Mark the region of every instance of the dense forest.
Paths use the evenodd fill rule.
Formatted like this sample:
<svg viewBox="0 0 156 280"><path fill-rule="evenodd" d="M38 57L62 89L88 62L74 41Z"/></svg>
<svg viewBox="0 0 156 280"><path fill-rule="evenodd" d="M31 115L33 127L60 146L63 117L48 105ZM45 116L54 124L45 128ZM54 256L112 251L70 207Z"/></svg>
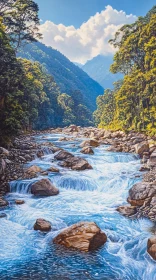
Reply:
<svg viewBox="0 0 156 280"><path fill-rule="evenodd" d="M109 70L113 73L120 73L124 74L124 79L119 81L114 84L114 90L106 89L104 95L97 98L97 109L94 113L95 122L100 127L116 130L120 129L125 130L129 130L133 129L137 131L145 131L154 134L156 131L156 52L155 48L156 42L156 6L149 11L145 17L139 17L135 23L123 26L116 34L114 39L110 40L110 43L118 49L114 57L114 61Z"/></svg>
<svg viewBox="0 0 156 280"><path fill-rule="evenodd" d="M70 95L73 90L80 90L83 96L83 100L84 104L93 112L96 108L96 99L99 94L103 94L104 90L102 86L101 86L95 81L86 73L78 67L73 63L66 57L58 51L39 42L28 44L18 51L17 56L28 59L32 61L37 61L42 64L47 70L49 74L53 76L60 89L61 92L66 93Z"/></svg>
<svg viewBox="0 0 156 280"><path fill-rule="evenodd" d="M86 126L92 124L92 112L85 106L84 95L77 89L70 89L70 95L60 91L60 90L53 77L54 76L49 75L44 65L37 62L19 58L17 58L17 52L28 43L31 43L42 37L38 30L39 21L38 16L38 5L31 0L26 1L22 0L8 0L6 1L0 1L0 89L0 142L5 143L9 141L10 137L16 135L20 130L39 129L45 129L50 127L65 126L74 123L78 125Z"/></svg>

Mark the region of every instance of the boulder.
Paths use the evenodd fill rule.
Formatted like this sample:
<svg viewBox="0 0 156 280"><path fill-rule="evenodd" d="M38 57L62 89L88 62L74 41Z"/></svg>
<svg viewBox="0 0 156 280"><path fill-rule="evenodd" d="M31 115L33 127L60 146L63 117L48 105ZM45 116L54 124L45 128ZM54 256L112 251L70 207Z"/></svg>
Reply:
<svg viewBox="0 0 156 280"><path fill-rule="evenodd" d="M4 213L0 213L0 218L6 218L7 216L8 215Z"/></svg>
<svg viewBox="0 0 156 280"><path fill-rule="evenodd" d="M61 152L60 150L58 154L54 156L55 159L60 160L65 160L69 158L74 157L74 155L64 150L61 150Z"/></svg>
<svg viewBox="0 0 156 280"><path fill-rule="evenodd" d="M59 173L59 169L55 167L51 166L50 169L49 167L47 171L52 172L54 172Z"/></svg>
<svg viewBox="0 0 156 280"><path fill-rule="evenodd" d="M147 251L151 257L155 260L156 260L156 235L148 239L147 246Z"/></svg>
<svg viewBox="0 0 156 280"><path fill-rule="evenodd" d="M73 170L79 170L92 169L92 167L88 162L88 161L82 158L78 157L71 157L67 159L61 164L61 166L71 168Z"/></svg>
<svg viewBox="0 0 156 280"><path fill-rule="evenodd" d="M31 193L36 196L53 196L58 194L59 192L59 190L53 185L49 179L42 179L38 181L33 184L32 183L31 189Z"/></svg>
<svg viewBox="0 0 156 280"><path fill-rule="evenodd" d="M137 144L133 147L135 148L135 152L141 156L142 156L144 152L149 152L149 144L146 142L142 142Z"/></svg>
<svg viewBox="0 0 156 280"><path fill-rule="evenodd" d="M51 230L51 226L50 222L47 221L43 219L39 218L40 219L37 219L35 224L34 225L34 230L46 231L46 232Z"/></svg>
<svg viewBox="0 0 156 280"><path fill-rule="evenodd" d="M26 170L26 173L38 173L42 171L43 170L39 167L34 165L30 167Z"/></svg>
<svg viewBox="0 0 156 280"><path fill-rule="evenodd" d="M128 201L132 206L142 206L144 203L145 199L152 197L155 193L156 195L156 185L152 183L144 182L140 182L136 184L129 190L129 194Z"/></svg>
<svg viewBox="0 0 156 280"><path fill-rule="evenodd" d="M99 146L99 142L95 139L92 139L84 141L80 144L80 148L81 146L82 148L88 146L94 147L98 147Z"/></svg>
<svg viewBox="0 0 156 280"><path fill-rule="evenodd" d="M78 132L79 130L77 126L75 125L70 125L68 131L71 132Z"/></svg>
<svg viewBox="0 0 156 280"><path fill-rule="evenodd" d="M92 148L90 147L85 147L81 149L83 150L79 151L84 154L94 154L94 152Z"/></svg>
<svg viewBox="0 0 156 280"><path fill-rule="evenodd" d="M1 197L0 200L0 208L3 207L5 207L9 205L8 201L7 201Z"/></svg>
<svg viewBox="0 0 156 280"><path fill-rule="evenodd" d="M107 237L105 233L101 231L99 227L93 222L80 222L69 227L62 231L58 236L54 238L53 242L56 244L62 245L68 248L73 248L82 251L86 252L91 251L97 249L101 246L106 243L107 239Z"/></svg>
<svg viewBox="0 0 156 280"><path fill-rule="evenodd" d="M15 200L15 204L20 205L24 204L26 202L23 200Z"/></svg>
<svg viewBox="0 0 156 280"><path fill-rule="evenodd" d="M137 212L137 208L135 206L125 205L123 206L121 206L117 208L117 211L123 215L125 216L129 216L127 217L135 215Z"/></svg>

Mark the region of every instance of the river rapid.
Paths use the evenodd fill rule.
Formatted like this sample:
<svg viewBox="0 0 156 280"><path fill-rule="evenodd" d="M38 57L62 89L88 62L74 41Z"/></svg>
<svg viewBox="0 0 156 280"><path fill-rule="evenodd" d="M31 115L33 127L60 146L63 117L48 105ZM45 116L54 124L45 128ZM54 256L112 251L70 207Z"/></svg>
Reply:
<svg viewBox="0 0 156 280"><path fill-rule="evenodd" d="M86 158L94 170L74 171L58 166L58 162L54 160L54 154L47 153L42 159L36 158L26 166L37 165L46 170L52 165L60 168L60 173L49 173L48 177L60 191L59 195L50 197L40 198L36 198L30 194L31 185L36 179L10 182L11 193L6 197L11 206L2 212L7 213L7 218L0 219L0 280L24 279L53 280L89 280L156 280L156 267L155 263L146 252L147 240L150 237L153 223L146 219L129 219L122 216L116 211L117 207L125 204L128 194L128 190L137 182L141 180L140 165L140 161L137 155L125 153L106 152L107 146L103 145L94 149L94 155L85 155L81 154L79 145L82 141L82 138L74 141L62 142L57 140L64 135L50 134L35 137L37 142L47 141L52 142L76 155ZM87 253L80 252L73 250L69 250L61 246L53 244L52 240L61 230L79 221L94 221L106 233L108 240L106 244L96 251ZM34 231L33 226L37 218L42 218L51 222L52 226L51 232L45 234L38 231ZM24 199L25 204L21 205L15 205L14 199Z"/></svg>

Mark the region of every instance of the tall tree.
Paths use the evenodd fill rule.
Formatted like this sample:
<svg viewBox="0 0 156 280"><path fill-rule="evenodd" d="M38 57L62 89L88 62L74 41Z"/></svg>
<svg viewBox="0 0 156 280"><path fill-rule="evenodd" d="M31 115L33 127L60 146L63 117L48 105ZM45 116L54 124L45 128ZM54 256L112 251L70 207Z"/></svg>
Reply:
<svg viewBox="0 0 156 280"><path fill-rule="evenodd" d="M6 31L9 35L11 39L11 41L16 51L23 44L30 42L36 41L37 39L41 38L41 34L39 32L39 23L38 13L39 9L37 4L32 0L0 0L0 14L3 18L3 23L4 23L6 27Z"/></svg>

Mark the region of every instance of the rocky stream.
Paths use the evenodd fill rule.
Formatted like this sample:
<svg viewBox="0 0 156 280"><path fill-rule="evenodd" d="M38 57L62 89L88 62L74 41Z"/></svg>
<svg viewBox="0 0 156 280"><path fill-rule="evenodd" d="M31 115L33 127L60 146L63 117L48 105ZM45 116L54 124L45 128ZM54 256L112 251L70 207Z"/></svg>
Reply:
<svg viewBox="0 0 156 280"><path fill-rule="evenodd" d="M127 134L121 131L113 132L91 127L83 128L73 125L65 128L52 129L42 132L33 132L29 135L21 135L14 140L9 148L0 147L0 280L25 279L34 279L45 280L49 279L70 280L156 280L156 142L156 138L132 131Z"/></svg>

